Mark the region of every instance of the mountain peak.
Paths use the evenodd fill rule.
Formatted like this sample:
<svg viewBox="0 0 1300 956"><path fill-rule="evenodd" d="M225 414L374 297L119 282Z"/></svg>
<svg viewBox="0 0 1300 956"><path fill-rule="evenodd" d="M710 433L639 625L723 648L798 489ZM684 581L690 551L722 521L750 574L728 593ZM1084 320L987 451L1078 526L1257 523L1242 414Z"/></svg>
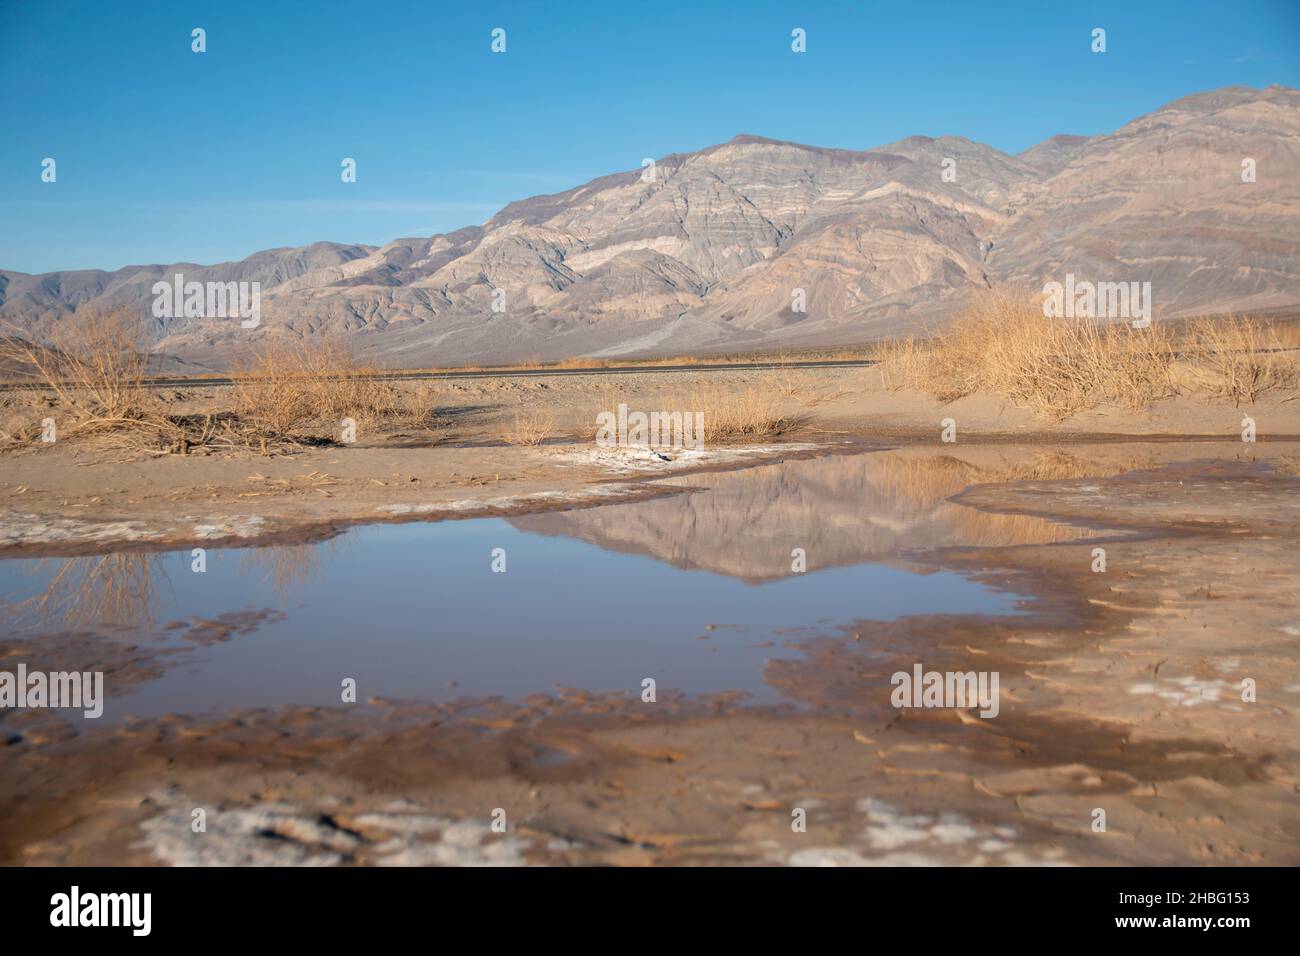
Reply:
<svg viewBox="0 0 1300 956"><path fill-rule="evenodd" d="M1293 89L1233 87L1184 98L1110 135L1055 134L1014 157L963 136L915 136L863 152L814 146L748 133L697 151L660 157L653 170L625 169L558 193L513 201L481 226L374 247L330 244L264 251L238 263L182 267L188 281L260 281L264 325L255 335L288 329L305 336L343 334L408 364L580 355L857 343L941 317L990 284L1033 286L1067 271L1106 281L1158 279L1155 295L1161 315L1300 307L1295 170L1290 147L1300 136L1300 93ZM0 271L0 318L21 321L86 305L149 308L150 290L159 275L182 268L156 265L106 272L65 272L34 276ZM158 349L219 368L249 336L235 322L179 318L156 326ZM1241 157L1253 157L1270 174L1246 185L1235 172ZM807 312L791 312L791 289L805 289ZM1188 247L1188 234L1215 235L1215 242ZM1177 201L1177 219L1149 214ZM500 290L509 308L493 309Z"/></svg>
<svg viewBox="0 0 1300 956"><path fill-rule="evenodd" d="M726 145L771 145L794 146L801 146L803 145L789 141L784 141L755 134L741 133L734 136Z"/></svg>

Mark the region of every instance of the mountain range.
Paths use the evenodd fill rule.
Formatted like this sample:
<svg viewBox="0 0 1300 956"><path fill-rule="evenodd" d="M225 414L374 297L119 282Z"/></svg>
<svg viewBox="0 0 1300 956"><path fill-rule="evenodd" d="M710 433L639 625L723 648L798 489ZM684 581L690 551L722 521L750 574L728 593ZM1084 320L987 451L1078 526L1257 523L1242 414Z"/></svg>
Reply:
<svg viewBox="0 0 1300 956"><path fill-rule="evenodd" d="M130 307L147 314L154 351L214 369L262 336L349 336L364 350L398 366L751 350L846 344L939 324L977 290L1001 284L1037 288L1068 273L1093 282L1150 281L1156 318L1235 311L1268 312L1300 308L1300 90L1228 87L1179 99L1104 136L1055 136L1014 156L958 136L916 136L866 151L826 148L745 135L696 152L663 156L652 167L611 174L566 191L512 202L485 223L430 237L397 239L381 247L326 243L261 251L241 261L207 266L185 263L31 274L0 270L0 317L39 337L46 324L80 307ZM151 314L152 286L179 273L188 281L259 281L262 325L250 332L233 319L157 319Z"/></svg>

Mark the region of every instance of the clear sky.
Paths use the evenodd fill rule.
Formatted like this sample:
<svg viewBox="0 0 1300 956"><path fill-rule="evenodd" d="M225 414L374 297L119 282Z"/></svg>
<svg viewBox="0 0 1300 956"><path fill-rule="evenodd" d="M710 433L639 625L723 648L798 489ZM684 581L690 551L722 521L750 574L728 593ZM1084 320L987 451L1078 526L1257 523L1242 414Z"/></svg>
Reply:
<svg viewBox="0 0 1300 956"><path fill-rule="evenodd" d="M325 241L378 243L480 223L509 200L563 189L663 154L699 149L743 132L825 146L866 149L913 134L960 134L1014 153L1056 133L1101 134L1183 95L1229 84L1300 86L1300 0L1259 0L994 3L911 0L904 2L561 2L249 2L0 0L0 268L28 271L239 259L260 249ZM1107 53L1090 52L1092 28L1107 30ZM791 53L791 29L807 30L807 53ZM357 183L340 182L340 162L357 160ZM206 29L207 53L191 52L192 28ZM506 53L491 53L491 30L506 29ZM43 158L57 160L57 182L41 182Z"/></svg>

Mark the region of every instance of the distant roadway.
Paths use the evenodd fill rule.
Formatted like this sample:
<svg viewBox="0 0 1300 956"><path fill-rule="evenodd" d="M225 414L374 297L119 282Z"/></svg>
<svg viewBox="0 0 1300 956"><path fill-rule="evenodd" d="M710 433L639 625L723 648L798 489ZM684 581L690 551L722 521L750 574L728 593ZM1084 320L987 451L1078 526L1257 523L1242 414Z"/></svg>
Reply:
<svg viewBox="0 0 1300 956"><path fill-rule="evenodd" d="M861 368L873 365L871 360L819 360L815 361L765 361L679 365L660 365L570 368L503 369L497 370L396 370L381 372L367 378L374 380L413 381L443 379L493 379L658 373L681 373L723 371L744 371L782 369ZM147 378L142 384L150 388L201 387L228 386L235 381L227 376L213 375L209 376L175 377L163 376ZM9 390L31 386L17 383L2 383L0 389Z"/></svg>

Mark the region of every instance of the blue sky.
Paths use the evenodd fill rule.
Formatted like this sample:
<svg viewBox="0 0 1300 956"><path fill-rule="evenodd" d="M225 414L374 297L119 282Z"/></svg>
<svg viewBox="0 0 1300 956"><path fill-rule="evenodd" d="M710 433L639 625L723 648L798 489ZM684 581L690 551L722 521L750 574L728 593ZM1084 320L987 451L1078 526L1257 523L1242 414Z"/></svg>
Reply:
<svg viewBox="0 0 1300 956"><path fill-rule="evenodd" d="M28 271L239 259L259 249L325 240L379 244L400 236L427 235L482 221L509 200L560 190L667 153L695 150L745 132L825 146L868 149L915 133L963 135L1014 153L1056 133L1101 134L1182 95L1229 84L1300 86L1300 1L1228 2L1017 3L881 2L490 3L222 2L78 2L0 0L0 268ZM1092 28L1107 29L1107 53L1089 51ZM807 30L807 54L791 53L790 30ZM357 159L357 183L340 182L342 158ZM41 183L41 160L57 159L57 183ZM207 53L190 52L193 27L207 30ZM506 54L489 50L494 27L506 29Z"/></svg>

